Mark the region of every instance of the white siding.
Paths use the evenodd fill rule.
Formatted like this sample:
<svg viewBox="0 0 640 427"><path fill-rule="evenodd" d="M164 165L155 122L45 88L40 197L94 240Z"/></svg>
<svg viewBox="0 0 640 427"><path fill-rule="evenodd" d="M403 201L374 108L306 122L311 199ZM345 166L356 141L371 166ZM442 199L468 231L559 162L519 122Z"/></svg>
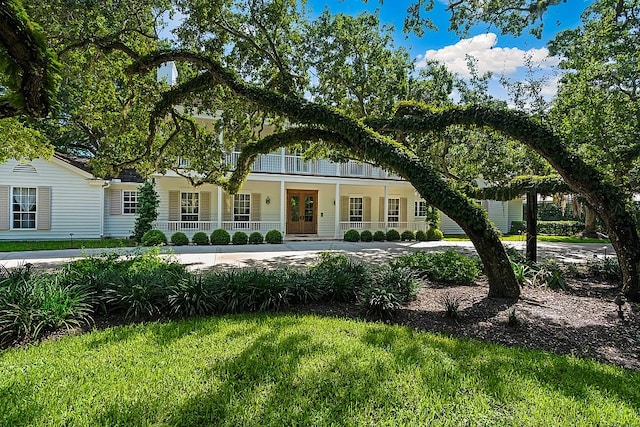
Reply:
<svg viewBox="0 0 640 427"><path fill-rule="evenodd" d="M105 190L104 199L104 237L126 238L132 235L135 223L136 214L122 214L122 191L137 191L141 184L135 183L113 183ZM113 214L111 210L111 191L118 191L120 200L119 210L120 214Z"/></svg>
<svg viewBox="0 0 640 427"><path fill-rule="evenodd" d="M0 231L0 240L40 240L69 239L72 232L74 239L99 238L102 231L102 185L105 181L91 179L88 175L56 159L50 161L35 159L31 164L36 172L25 173L18 167L14 173L14 167L21 164L15 160L9 160L0 166L0 185L7 185L11 187L50 187L51 221L50 230L16 230Z"/></svg>

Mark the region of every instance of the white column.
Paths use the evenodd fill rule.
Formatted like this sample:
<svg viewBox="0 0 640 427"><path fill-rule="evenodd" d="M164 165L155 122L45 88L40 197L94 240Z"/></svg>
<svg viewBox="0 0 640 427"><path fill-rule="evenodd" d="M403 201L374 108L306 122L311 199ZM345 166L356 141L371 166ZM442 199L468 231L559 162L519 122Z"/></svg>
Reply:
<svg viewBox="0 0 640 427"><path fill-rule="evenodd" d="M285 184L284 180L280 180L280 226L281 230L285 235L286 231L286 197ZM284 158L284 148L283 150L283 160ZM284 166L284 159L283 164Z"/></svg>
<svg viewBox="0 0 640 427"><path fill-rule="evenodd" d="M340 184L336 182L335 189L334 215L335 217L335 238L340 238Z"/></svg>
<svg viewBox="0 0 640 427"><path fill-rule="evenodd" d="M384 188L384 211L383 209L384 215L384 226L385 232L388 231L388 185L385 185Z"/></svg>
<svg viewBox="0 0 640 427"><path fill-rule="evenodd" d="M282 147L281 150L281 173L283 173L283 175L286 171L286 156L285 158L286 151L284 147Z"/></svg>
<svg viewBox="0 0 640 427"><path fill-rule="evenodd" d="M218 229L222 228L222 201L223 196L222 189L223 188L219 187L217 189L217 220L218 224L217 227Z"/></svg>

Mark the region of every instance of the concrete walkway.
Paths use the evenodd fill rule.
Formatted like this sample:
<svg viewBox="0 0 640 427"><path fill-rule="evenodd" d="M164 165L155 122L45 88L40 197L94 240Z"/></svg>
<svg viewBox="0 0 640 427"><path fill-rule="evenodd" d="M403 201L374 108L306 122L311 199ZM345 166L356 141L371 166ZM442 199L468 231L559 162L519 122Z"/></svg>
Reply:
<svg viewBox="0 0 640 427"><path fill-rule="evenodd" d="M387 242L353 243L341 241L296 241L275 245L267 244L238 246L234 245L222 246L174 246L162 248L162 252L174 257L178 262L189 265L189 269L206 269L216 266L238 266L267 267L277 265L299 266L308 265L316 261L319 253L323 251L341 251L368 262L382 262L390 257L418 250L434 251L447 249L452 247L462 252L475 254L475 250L470 241L408 242ZM52 268L82 256L114 252L123 254L134 253L148 248L118 248L114 249L59 250L0 253L0 265L10 268L27 263L35 264L43 268ZM601 257L606 256L615 256L611 244L579 244L538 242L538 256L540 260L546 258L556 258L565 262L583 262L595 256ZM525 242L505 242L505 245L511 246L523 252Z"/></svg>

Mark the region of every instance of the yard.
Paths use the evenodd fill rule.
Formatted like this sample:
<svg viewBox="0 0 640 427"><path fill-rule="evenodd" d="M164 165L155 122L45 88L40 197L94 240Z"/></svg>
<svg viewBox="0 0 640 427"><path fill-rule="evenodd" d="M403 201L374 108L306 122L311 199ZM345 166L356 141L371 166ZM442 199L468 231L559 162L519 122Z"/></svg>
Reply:
<svg viewBox="0 0 640 427"><path fill-rule="evenodd" d="M202 318L172 322L120 326L77 336L67 336L32 346L7 350L0 354L0 425L220 425L224 426L311 425L640 425L640 373L579 358L421 332L405 327L313 315L259 314Z"/></svg>

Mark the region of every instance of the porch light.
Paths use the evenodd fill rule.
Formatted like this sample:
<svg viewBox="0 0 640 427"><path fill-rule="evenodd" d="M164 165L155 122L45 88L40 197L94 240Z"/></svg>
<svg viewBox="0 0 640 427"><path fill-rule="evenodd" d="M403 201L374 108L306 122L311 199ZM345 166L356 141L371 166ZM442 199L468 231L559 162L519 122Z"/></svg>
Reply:
<svg viewBox="0 0 640 427"><path fill-rule="evenodd" d="M269 196L267 196L265 200L265 202L268 206L271 202L271 200Z"/></svg>

